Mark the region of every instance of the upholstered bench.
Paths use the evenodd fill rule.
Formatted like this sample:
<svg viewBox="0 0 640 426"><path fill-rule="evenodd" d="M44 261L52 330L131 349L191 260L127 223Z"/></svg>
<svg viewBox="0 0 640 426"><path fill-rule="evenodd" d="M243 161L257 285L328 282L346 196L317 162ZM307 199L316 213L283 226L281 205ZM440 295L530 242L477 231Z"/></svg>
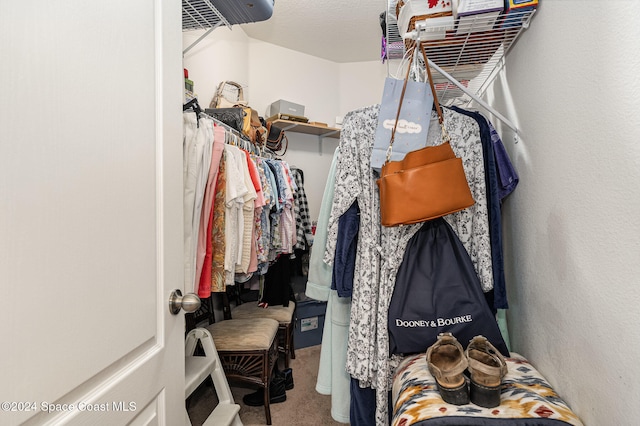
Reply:
<svg viewBox="0 0 640 426"><path fill-rule="evenodd" d="M206 326L211 333L222 365L227 378L240 380L246 382L256 384L264 389L264 400L266 423L271 426L269 385L272 371L278 358L277 337L279 322L269 318L258 318L256 319L231 319L222 321Z"/></svg>
<svg viewBox="0 0 640 426"><path fill-rule="evenodd" d="M511 351L511 357L506 358L508 372L504 379L501 394L501 404L493 408L484 408L471 403L457 406L445 403L438 392L435 380L429 372L425 354L419 354L406 357L397 368L394 376L392 393L393 413L392 426L499 426L521 426L564 425L583 426L581 422L568 406L557 394L545 378L523 357Z"/></svg>
<svg viewBox="0 0 640 426"><path fill-rule="evenodd" d="M239 305L230 311L233 319L248 319L269 318L278 321L279 325L278 338L278 350L285 355L285 368L289 368L290 359L295 359L295 354L293 340L295 303L290 302L288 306L276 305L270 305L266 308L261 307L253 302L250 302Z"/></svg>

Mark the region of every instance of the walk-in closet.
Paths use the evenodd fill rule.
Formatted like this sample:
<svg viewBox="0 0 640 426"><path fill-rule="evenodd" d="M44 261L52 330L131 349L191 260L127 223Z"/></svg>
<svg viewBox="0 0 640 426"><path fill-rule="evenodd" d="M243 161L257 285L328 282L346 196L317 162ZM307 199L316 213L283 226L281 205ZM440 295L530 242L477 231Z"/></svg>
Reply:
<svg viewBox="0 0 640 426"><path fill-rule="evenodd" d="M337 425L395 426L488 425L635 425L639 416L636 355L640 350L640 262L640 196L633 183L640 180L640 118L639 4L633 1L517 0L236 1L226 0L111 0L103 3L0 1L0 274L7 299L0 327L4 350L0 358L0 425Z"/></svg>
<svg viewBox="0 0 640 426"><path fill-rule="evenodd" d="M478 237L470 223L453 225L459 235L468 233L466 243L485 291L499 284L491 298L507 346L529 363L585 425L608 423L587 389L595 388L594 375L583 375L596 364L615 371L621 364L604 362L612 353L595 349L594 342L617 329L615 316L638 311L631 306L623 310L607 296L589 301L608 286L599 285L610 262L595 253L611 232L593 233L593 213L611 202L597 202L593 192L604 191L602 200L609 199L619 190L608 191L612 174L599 172L594 159L610 158L613 154L595 157L601 150L594 137L597 127L612 129L611 122L603 119L613 112L600 104L607 85L623 87L605 76L613 67L612 57L622 58L625 42L635 38L628 34L612 44L606 42L608 24L626 8L624 2L597 11L590 5L541 2L535 10L525 9L474 18L475 31L453 31L460 40L457 51L452 36L440 41L430 33L424 44L445 116L466 110L486 118L500 141L514 174L501 182L514 190L497 203L501 267L489 260L483 262L481 246L487 248L496 234L487 230L485 241L470 242ZM407 25L407 18L396 15L398 4L393 1L386 3L387 33L385 44L387 60L369 61L342 59L328 60L329 53L304 44L304 33L297 42L281 39L265 30L266 24L246 24L246 35L220 28L192 46L200 33L184 32L185 62L199 95L208 100L218 81L234 76L245 81L250 103L264 114L273 100L284 99L304 104L310 118L342 129L339 140L288 132L290 145L287 156L299 156L294 162L315 167L320 186L307 190L312 220L318 220L325 182L332 182L330 159L340 145L349 145L354 159L339 166L334 190L350 193L329 215L337 230L337 219L355 199L359 201L360 245L365 238L381 238L367 233L378 221L377 204L362 207L371 188L352 172L366 167L367 154L357 154L364 139L355 129L375 134L376 111L366 109L381 102L386 76L403 79L410 39L403 39L397 25ZM335 294L339 309L358 309L357 314L332 315L330 303L323 322L331 324L332 340L338 334L349 342L343 356L336 356L342 349L333 349L333 381L321 367L315 390L331 396L333 420L349 422L349 409L344 396L354 392L335 377L358 377L360 388L370 388L367 410L377 406L378 417L359 421L383 424L387 412L384 401L398 402L403 396L391 378L398 364L387 364L386 342L370 324L377 321L379 330L386 322L379 312L368 317L366 305L389 306L391 289L374 287L346 302ZM399 245L382 247L384 255L361 260L375 270L384 262L400 264L410 229L405 227ZM332 298L313 281L307 295L326 300ZM582 326L588 316L591 311L602 320L593 329ZM265 71L251 66L254 60L265 61L279 59ZM587 30L577 23L594 16L596 28ZM610 407L621 403L626 393L621 381L616 404L611 395ZM620 173L634 173L629 157ZM603 63L595 68L587 59L601 56ZM590 191L577 190L598 175L603 178L589 184ZM629 262L631 252L613 244ZM631 63L614 68L630 74ZM233 63L217 61L221 57L239 59ZM366 343L382 345L383 349L367 348ZM622 35L632 27L623 25L618 30ZM439 133L434 121L429 135ZM319 229L333 225L319 221ZM610 422L624 424L630 420L618 419ZM477 208L473 217L485 215ZM579 208L589 198L589 207ZM367 277L355 280L361 286ZM370 328L360 330L360 321ZM501 28L502 32L482 30ZM334 5L338 14L342 5ZM419 29L411 36L420 37Z"/></svg>

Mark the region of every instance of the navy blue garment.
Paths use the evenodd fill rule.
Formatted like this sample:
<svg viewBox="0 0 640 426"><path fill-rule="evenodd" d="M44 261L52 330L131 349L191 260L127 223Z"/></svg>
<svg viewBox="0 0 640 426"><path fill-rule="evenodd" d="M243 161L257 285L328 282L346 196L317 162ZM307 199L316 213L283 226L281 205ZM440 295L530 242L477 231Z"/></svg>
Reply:
<svg viewBox="0 0 640 426"><path fill-rule="evenodd" d="M452 333L464 347L474 336L483 335L505 356L510 356L495 318L485 300L480 282L469 254L453 229L444 218L438 218L424 223L408 242L401 265L398 270L388 312L389 346L390 354L408 354L424 352L435 343L439 334L446 332Z"/></svg>
<svg viewBox="0 0 640 426"><path fill-rule="evenodd" d="M493 294L486 294L488 303L494 313L499 309L508 309L504 268L504 260L502 246L502 234L500 201L498 179L490 127L488 121L480 114L476 112L464 110L455 106L450 109L475 119L479 126L483 152L483 156L487 194L487 207L492 259L493 281Z"/></svg>
<svg viewBox="0 0 640 426"><path fill-rule="evenodd" d="M331 289L336 290L339 297L351 297L352 293L355 267L356 256L360 219L360 212L357 199L339 219L338 226L336 248L332 276Z"/></svg>
<svg viewBox="0 0 640 426"><path fill-rule="evenodd" d="M351 378L350 387L350 426L372 426L376 425L375 417L376 407L376 391L371 388L361 388L359 385L358 380ZM391 422L393 411L391 393L390 391L388 401L389 425Z"/></svg>
<svg viewBox="0 0 640 426"><path fill-rule="evenodd" d="M519 177L508 155L500 137L490 121L488 123L490 130L493 147L496 163L496 168L498 173L499 197L501 201L515 189L519 181Z"/></svg>

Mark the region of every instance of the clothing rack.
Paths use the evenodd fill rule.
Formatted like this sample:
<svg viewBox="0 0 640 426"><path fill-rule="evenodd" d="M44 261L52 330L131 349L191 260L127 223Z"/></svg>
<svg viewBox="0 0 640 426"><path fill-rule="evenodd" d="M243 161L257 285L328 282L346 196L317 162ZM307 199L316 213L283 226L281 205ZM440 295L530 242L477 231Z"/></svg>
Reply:
<svg viewBox="0 0 640 426"><path fill-rule="evenodd" d="M196 113L198 117L205 117L213 121L217 125L222 127L233 136L236 142L235 145L256 155L261 156L261 149L244 136L238 131L227 124L205 113L199 105L197 98L194 98L183 105L183 112L190 108Z"/></svg>

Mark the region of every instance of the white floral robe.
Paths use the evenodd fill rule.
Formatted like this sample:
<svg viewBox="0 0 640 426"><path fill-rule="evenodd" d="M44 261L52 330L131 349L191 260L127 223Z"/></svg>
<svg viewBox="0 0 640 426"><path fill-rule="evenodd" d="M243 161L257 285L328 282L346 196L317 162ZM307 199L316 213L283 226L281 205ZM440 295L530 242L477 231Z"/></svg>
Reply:
<svg viewBox="0 0 640 426"><path fill-rule="evenodd" d="M354 378L360 380L360 385L376 389L376 425L388 425L388 395L394 370L400 360L389 356L388 309L394 286L396 274L401 263L407 243L419 228L420 224L392 227L381 227L379 213L379 196L375 175L370 166L370 159L376 131L379 104L350 112L345 116L341 133L339 162L337 166L335 192L329 223L329 230L324 261L332 265L337 239L338 219L357 198L360 209L360 230L357 249L347 352L347 371ZM476 202L472 207L445 217L455 231L470 255L485 292L493 288L493 283L483 157L479 129L474 119L444 108L445 125L450 136L452 149L457 156L462 158L466 176L473 196ZM429 132L427 146L441 144L440 128L434 112Z"/></svg>

